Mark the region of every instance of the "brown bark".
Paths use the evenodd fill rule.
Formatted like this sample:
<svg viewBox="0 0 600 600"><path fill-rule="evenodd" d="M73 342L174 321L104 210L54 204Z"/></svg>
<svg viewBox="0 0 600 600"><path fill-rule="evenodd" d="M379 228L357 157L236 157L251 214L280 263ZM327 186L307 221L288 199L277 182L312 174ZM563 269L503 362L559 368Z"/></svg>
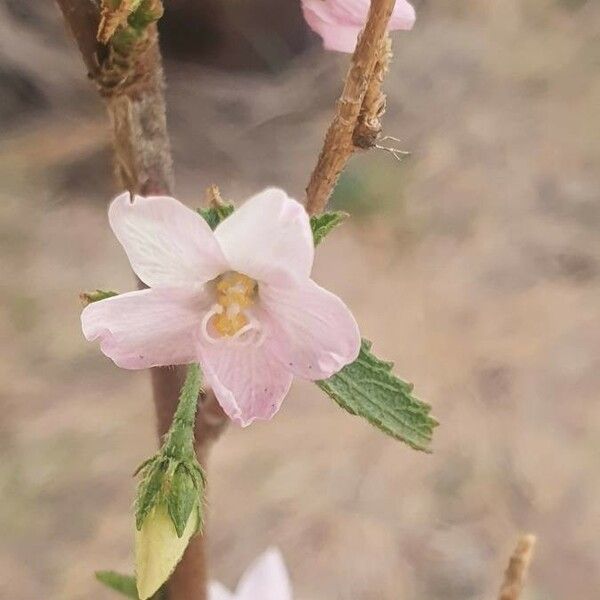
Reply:
<svg viewBox="0 0 600 600"><path fill-rule="evenodd" d="M145 195L170 194L173 190L173 169L166 120L162 63L155 24L149 27L148 35L127 55L115 53L114 49L99 43L96 39L100 17L99 5L95 0L56 0L78 45L90 77L96 84L101 95L105 98L112 129L117 183L122 188ZM192 539L183 558L168 582L168 600L206 600L206 588L207 578L203 536L199 535ZM171 423L184 377L184 367L152 368L151 378L159 439L166 433ZM205 465L209 448L226 424L226 420L213 394L209 391L201 400L196 423L196 449L200 462Z"/></svg>
<svg viewBox="0 0 600 600"><path fill-rule="evenodd" d="M324 144L307 188L306 210L310 214L317 214L324 209L339 177L348 160L356 148L353 138L365 96L374 75L376 63L381 55L382 42L386 36L387 27L395 4L395 0L372 0L366 25L358 41L345 82L341 96L337 103L335 115L325 137ZM383 75L375 74L377 78Z"/></svg>
<svg viewBox="0 0 600 600"><path fill-rule="evenodd" d="M382 90L382 84L392 55L391 46L391 40L388 34L382 41L377 59L362 104L361 108L353 134L353 146L363 149L368 149L374 147L382 131L381 118L385 112L386 104L386 97Z"/></svg>

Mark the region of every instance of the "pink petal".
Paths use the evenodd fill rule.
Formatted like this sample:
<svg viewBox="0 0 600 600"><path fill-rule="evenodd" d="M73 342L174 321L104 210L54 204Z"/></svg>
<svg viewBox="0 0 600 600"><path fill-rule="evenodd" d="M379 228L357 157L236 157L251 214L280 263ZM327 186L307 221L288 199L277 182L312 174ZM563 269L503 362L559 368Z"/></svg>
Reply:
<svg viewBox="0 0 600 600"><path fill-rule="evenodd" d="M131 201L129 194L125 193L115 198L109 209L109 220L114 233L124 248L134 271L145 284L151 287L189 285L193 283L205 283L228 269L226 262L212 231L202 217L172 197L143 197L137 196Z"/></svg>
<svg viewBox="0 0 600 600"><path fill-rule="evenodd" d="M139 291L134 291L90 304L83 311L81 317L83 333L88 341L99 340L102 352L122 368L135 369L188 363L198 361L195 340L201 321L206 301L202 291L178 288L155 288Z"/></svg>
<svg viewBox="0 0 600 600"><path fill-rule="evenodd" d="M214 233L232 269L238 271L258 280L267 280L274 277L278 271L287 271L299 277L309 277L314 258L314 244L308 216L302 205L287 196L282 189L268 188L248 200L228 218L217 227Z"/></svg>
<svg viewBox="0 0 600 600"><path fill-rule="evenodd" d="M405 0L397 0L392 14L390 19L389 28L391 31L400 30L404 30L408 31L412 29L416 20L416 15L414 7L410 3Z"/></svg>
<svg viewBox="0 0 600 600"><path fill-rule="evenodd" d="M310 27L322 37L324 49L341 52L350 53L354 51L361 28L354 26L343 26L321 19L318 13L314 11L310 5L321 3L323 0L304 0L303 5L305 18Z"/></svg>
<svg viewBox="0 0 600 600"><path fill-rule="evenodd" d="M222 408L229 417L243 426L247 426L257 419L268 420L277 412L291 385L293 377L291 372L275 361L268 341L259 346L251 345L242 346L237 342L225 338L215 343L202 342L199 348L201 365L206 381L212 388Z"/></svg>
<svg viewBox="0 0 600 600"><path fill-rule="evenodd" d="M292 593L290 579L281 554L277 548L270 548L251 565L242 577L238 586L236 596L236 600L292 600Z"/></svg>
<svg viewBox="0 0 600 600"><path fill-rule="evenodd" d="M284 284L270 285L264 284L259 287L259 294L261 305L267 314L271 327L272 343L275 349L275 357L298 377L310 380L326 379L357 358L360 347L360 335L357 323L347 306L335 295L319 286L311 280L300 282L289 280Z"/></svg>
<svg viewBox="0 0 600 600"><path fill-rule="evenodd" d="M326 49L350 53L354 51L359 33L366 23L370 3L369 0L302 0L302 6L305 18L310 27L322 37ZM406 0L397 0L389 25L389 30L410 30L415 22L415 10Z"/></svg>
<svg viewBox="0 0 600 600"><path fill-rule="evenodd" d="M209 585L208 594L208 600L236 600L235 596L230 592L221 584L215 581L211 581Z"/></svg>

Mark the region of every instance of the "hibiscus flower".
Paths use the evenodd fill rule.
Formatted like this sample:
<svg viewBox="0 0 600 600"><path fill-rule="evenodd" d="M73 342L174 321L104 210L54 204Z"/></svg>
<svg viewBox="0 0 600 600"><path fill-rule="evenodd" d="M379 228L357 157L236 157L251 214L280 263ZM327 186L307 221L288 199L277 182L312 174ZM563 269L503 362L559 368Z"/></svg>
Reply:
<svg viewBox="0 0 600 600"><path fill-rule="evenodd" d="M122 368L135 369L182 364L199 363L222 408L231 419L244 426L258 419L269 419L277 412L294 376L309 380L326 379L357 358L361 344L358 326L347 306L335 295L316 284L310 277L314 256L314 247L309 218L302 205L279 189L269 188L254 196L212 230L200 215L171 197L131 197L127 192L115 198L109 209L109 223L128 256L132 269L148 289L134 291L89 304L82 313L82 329L87 340L99 340L102 352Z"/></svg>

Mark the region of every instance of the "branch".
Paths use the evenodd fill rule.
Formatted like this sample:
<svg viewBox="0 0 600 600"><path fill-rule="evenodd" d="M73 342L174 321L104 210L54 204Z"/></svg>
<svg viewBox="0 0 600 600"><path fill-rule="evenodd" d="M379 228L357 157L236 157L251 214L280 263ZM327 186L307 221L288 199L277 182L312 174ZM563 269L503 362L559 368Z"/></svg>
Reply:
<svg viewBox="0 0 600 600"><path fill-rule="evenodd" d="M376 63L365 94L361 108L353 134L353 143L356 148L367 149L374 147L382 131L381 118L386 110L386 97L382 90L382 84L392 58L391 39L389 35L384 37L380 46Z"/></svg>
<svg viewBox="0 0 600 600"><path fill-rule="evenodd" d="M378 60L383 64L388 54L383 51L387 28L396 0L372 0L366 25L357 43L341 96L337 103L335 115L325 137L324 144L307 188L306 210L311 215L323 212L339 176L356 147L353 139L365 97L373 79L374 83L369 99L372 104L372 96L379 98L380 85L387 63L375 73ZM373 109L366 108L368 113Z"/></svg>
<svg viewBox="0 0 600 600"><path fill-rule="evenodd" d="M520 596L529 567L531 560L536 540L535 536L528 534L520 537L516 547L510 559L501 588L499 596L499 600L519 600Z"/></svg>
<svg viewBox="0 0 600 600"><path fill-rule="evenodd" d="M105 100L113 133L116 178L120 188L144 195L172 194L174 184L171 152L166 122L162 63L155 22L149 25L138 35L130 35L123 28L118 30L108 44L99 43L97 38L101 15L99 3L95 0L56 0L66 22L77 43L90 78L95 82L99 93ZM168 600L206 600L207 578L203 536L199 535L192 539L183 558L168 582ZM157 418L157 428L160 438L166 433L171 423L185 375L185 368L155 368L151 370L153 396ZM221 433L227 421L213 394L209 390L202 399L196 422L196 452L201 463L205 465L209 448ZM149 4L157 19L163 9L159 1Z"/></svg>
<svg viewBox="0 0 600 600"><path fill-rule="evenodd" d="M82 0L78 2L74 0L55 0L63 14L66 23L79 48L83 60L88 70L88 75L93 79L97 74L101 63L106 53L106 47L99 43L96 38L100 19L100 9L97 0Z"/></svg>

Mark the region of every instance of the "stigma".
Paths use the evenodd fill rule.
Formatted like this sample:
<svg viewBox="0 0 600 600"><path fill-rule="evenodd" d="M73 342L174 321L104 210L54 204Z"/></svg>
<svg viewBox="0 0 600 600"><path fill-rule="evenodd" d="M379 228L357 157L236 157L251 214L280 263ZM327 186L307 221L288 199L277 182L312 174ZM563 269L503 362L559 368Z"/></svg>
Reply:
<svg viewBox="0 0 600 600"><path fill-rule="evenodd" d="M224 274L219 277L216 284L217 298L216 310L212 320L213 328L222 336L234 336L244 328L248 326L250 321L245 311L255 303L258 287L257 282L244 274L232 271Z"/></svg>

